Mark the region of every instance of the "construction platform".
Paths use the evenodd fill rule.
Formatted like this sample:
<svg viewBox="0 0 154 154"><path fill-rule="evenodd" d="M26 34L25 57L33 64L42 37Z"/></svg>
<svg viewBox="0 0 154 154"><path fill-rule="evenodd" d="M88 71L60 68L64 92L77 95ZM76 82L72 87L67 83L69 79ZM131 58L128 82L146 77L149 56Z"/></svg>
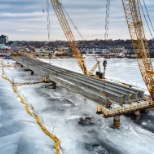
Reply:
<svg viewBox="0 0 154 154"><path fill-rule="evenodd" d="M13 57L14 60L23 66L25 70L31 70L33 75L34 72L43 77L45 81L49 81L50 80L53 84L55 89L56 87L56 82L64 87L65 87L74 92L82 95L94 101L98 104L97 111L98 114L103 114L105 118L111 117L114 116L118 116L125 113L134 111L137 115L139 113L135 111L138 111L144 109L153 107L154 103L150 101L150 98L144 95L144 91L136 88L131 87L131 86L113 82L107 80L101 79L97 79L90 76L86 76L82 74L65 69L55 66L49 64L36 59L32 59L25 56L20 56L18 57Z"/></svg>

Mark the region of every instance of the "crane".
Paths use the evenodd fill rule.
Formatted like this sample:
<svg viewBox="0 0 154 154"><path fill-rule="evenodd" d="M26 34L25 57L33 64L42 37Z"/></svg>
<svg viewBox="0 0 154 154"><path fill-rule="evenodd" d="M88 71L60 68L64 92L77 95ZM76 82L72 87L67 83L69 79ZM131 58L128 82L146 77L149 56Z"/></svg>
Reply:
<svg viewBox="0 0 154 154"><path fill-rule="evenodd" d="M85 75L92 75L92 74L100 63L98 61L95 65L91 70L89 73L86 67L85 63L79 48L76 42L73 34L66 18L63 10L61 5L62 5L59 0L50 0L54 10L56 14L60 24L67 39L70 47L73 52L73 54L74 54L78 64Z"/></svg>
<svg viewBox="0 0 154 154"><path fill-rule="evenodd" d="M99 68L99 72L100 70L100 61L97 61L97 62L88 74L88 76L92 75L94 71L95 71L98 66Z"/></svg>
<svg viewBox="0 0 154 154"><path fill-rule="evenodd" d="M149 50L148 43L146 39L144 29L141 15L140 10L140 5L139 0L122 0L124 10L127 23L130 35L132 42L132 44L136 57L139 67L142 77L145 83L150 94L152 99L151 103L153 103L154 97L154 84L153 77L154 75L152 63L150 56Z"/></svg>

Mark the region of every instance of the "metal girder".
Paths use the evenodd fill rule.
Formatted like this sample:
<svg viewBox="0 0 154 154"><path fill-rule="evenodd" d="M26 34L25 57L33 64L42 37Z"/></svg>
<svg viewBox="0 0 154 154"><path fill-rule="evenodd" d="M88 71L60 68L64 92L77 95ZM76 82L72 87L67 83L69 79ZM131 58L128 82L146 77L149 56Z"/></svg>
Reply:
<svg viewBox="0 0 154 154"><path fill-rule="evenodd" d="M70 71L56 66L50 65L46 63L42 62L38 60L33 59L23 56L25 57L18 57L18 61L25 64L23 65L27 67L29 67L32 71L34 68L34 72L36 72L44 76L47 76L52 75L56 77L78 86L78 87L86 89L89 91L93 91L91 92L98 94L96 95L105 96L106 98L105 94L108 94L108 99L115 102L116 104L120 104L129 103L135 102L139 100L143 100L144 98L144 92L130 87L125 86L120 84L107 81L105 83L101 80L99 79L91 78L90 76L86 76L82 74ZM17 59L15 56L14 59Z"/></svg>

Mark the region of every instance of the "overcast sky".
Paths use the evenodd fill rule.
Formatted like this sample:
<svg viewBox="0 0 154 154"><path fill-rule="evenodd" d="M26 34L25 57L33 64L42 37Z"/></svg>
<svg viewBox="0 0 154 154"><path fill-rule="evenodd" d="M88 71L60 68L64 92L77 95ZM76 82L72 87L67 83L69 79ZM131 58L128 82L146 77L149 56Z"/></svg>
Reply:
<svg viewBox="0 0 154 154"><path fill-rule="evenodd" d="M45 10L45 0L0 0L0 34L8 35L10 40L38 40L38 41L42 40L46 41L48 40L47 33L48 35L47 26L47 14L43 12L43 7ZM104 39L105 22L106 0L61 0L65 8L75 23L85 39L89 40L90 39ZM121 0L111 0L110 16L109 35L109 39L129 39L129 35L128 30L126 23L123 9ZM62 31L55 14L51 5L50 6L50 21L51 19L50 34L51 32L50 40L65 40L65 37ZM145 0L153 23L154 25L154 0ZM73 32L75 36L76 40L81 39L72 26L71 27ZM147 29L145 24L145 29L147 38L150 39L149 31ZM44 5L42 6L43 1Z"/></svg>

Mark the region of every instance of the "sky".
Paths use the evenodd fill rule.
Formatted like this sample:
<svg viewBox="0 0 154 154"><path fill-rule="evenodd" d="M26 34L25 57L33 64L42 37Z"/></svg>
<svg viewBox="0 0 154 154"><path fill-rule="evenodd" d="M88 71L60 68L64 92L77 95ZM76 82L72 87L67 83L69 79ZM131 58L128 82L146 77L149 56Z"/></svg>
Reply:
<svg viewBox="0 0 154 154"><path fill-rule="evenodd" d="M46 10L46 0L0 0L0 33L8 36L10 40L20 40L43 41L48 41L47 18L47 14L45 11L43 14L43 9ZM78 28L82 35L84 39L88 40L95 39L104 39L105 27L106 0L61 0L63 5ZM125 18L121 0L111 0L110 14L109 34L109 39L128 39L130 38ZM60 26L57 18L50 3L50 41L59 40L66 40L65 36ZM153 25L154 25L154 0L145 0ZM76 31L72 25L70 25L76 40L81 40L81 38ZM145 31L147 39L152 39L146 25L145 25ZM145 19L143 22L145 23Z"/></svg>

